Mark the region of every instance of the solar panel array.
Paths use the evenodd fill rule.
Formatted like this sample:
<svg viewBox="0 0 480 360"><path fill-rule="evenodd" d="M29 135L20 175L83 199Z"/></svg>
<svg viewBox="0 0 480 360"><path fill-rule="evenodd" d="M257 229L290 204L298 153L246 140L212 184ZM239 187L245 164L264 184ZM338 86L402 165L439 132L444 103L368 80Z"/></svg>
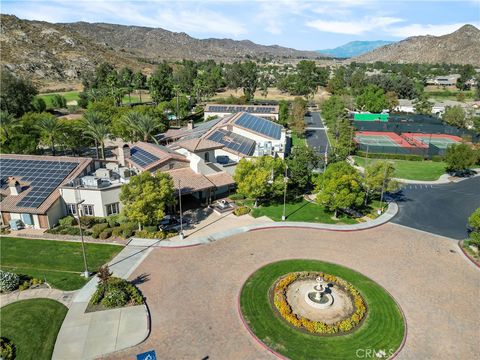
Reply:
<svg viewBox="0 0 480 360"><path fill-rule="evenodd" d="M189 135L182 137L181 140L185 140L194 139L198 138L204 134L214 126L219 123L222 119L215 119L203 123L197 124L199 125L196 124L194 128Z"/></svg>
<svg viewBox="0 0 480 360"><path fill-rule="evenodd" d="M51 161L15 159L2 158L0 161L0 172L2 179L2 187L5 188L9 175L18 178L23 182L28 182L31 189L25 197L17 203L17 206L22 207L38 208L46 199L79 164L75 162L59 161Z"/></svg>
<svg viewBox="0 0 480 360"><path fill-rule="evenodd" d="M145 167L159 160L160 159L156 156L142 149L137 147L133 147L131 150L131 155L130 159L138 165L142 167Z"/></svg>
<svg viewBox="0 0 480 360"><path fill-rule="evenodd" d="M212 133L208 138L208 139L222 144L229 149L249 156L253 155L255 148L255 141L252 140L238 134L236 134L226 130L219 129Z"/></svg>
<svg viewBox="0 0 480 360"><path fill-rule="evenodd" d="M212 112L229 113L245 112L254 113L258 113L267 114L276 113L276 108L269 106L250 106L246 105L246 106L237 105L233 106L223 105L212 105L208 107L208 111Z"/></svg>
<svg viewBox="0 0 480 360"><path fill-rule="evenodd" d="M281 134L282 126L275 123L262 118L257 117L249 114L242 114L234 123L242 127L256 132L274 139L281 139Z"/></svg>

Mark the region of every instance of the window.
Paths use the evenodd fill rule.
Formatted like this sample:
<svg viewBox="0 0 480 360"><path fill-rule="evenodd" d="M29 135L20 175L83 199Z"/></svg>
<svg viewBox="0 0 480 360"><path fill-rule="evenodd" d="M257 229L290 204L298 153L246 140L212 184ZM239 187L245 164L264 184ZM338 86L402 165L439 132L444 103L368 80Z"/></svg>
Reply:
<svg viewBox="0 0 480 360"><path fill-rule="evenodd" d="M70 215L74 215L75 217L76 213L76 204L66 204L67 208L67 213Z"/></svg>
<svg viewBox="0 0 480 360"><path fill-rule="evenodd" d="M114 203L106 205L106 208L107 216L117 214L119 214L119 203Z"/></svg>
<svg viewBox="0 0 480 360"><path fill-rule="evenodd" d="M209 157L209 152L207 152L204 154L204 158L205 162L210 162Z"/></svg>
<svg viewBox="0 0 480 360"><path fill-rule="evenodd" d="M94 206L92 205L88 205L84 204L83 207L83 215L86 216L94 216Z"/></svg>

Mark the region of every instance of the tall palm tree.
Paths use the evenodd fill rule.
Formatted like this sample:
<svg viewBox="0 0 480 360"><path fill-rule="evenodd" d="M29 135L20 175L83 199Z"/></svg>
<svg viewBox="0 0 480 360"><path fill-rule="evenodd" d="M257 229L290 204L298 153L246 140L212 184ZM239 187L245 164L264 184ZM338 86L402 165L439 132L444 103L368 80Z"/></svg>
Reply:
<svg viewBox="0 0 480 360"><path fill-rule="evenodd" d="M110 131L108 127L105 123L101 122L99 123L89 124L83 131L84 135L94 140L96 144L100 144L101 150L101 156L105 161L105 142L108 138L110 134ZM97 156L98 159L98 153Z"/></svg>
<svg viewBox="0 0 480 360"><path fill-rule="evenodd" d="M11 114L6 111L0 111L0 122L5 141L8 141L12 130L16 128L17 127L21 126L20 121L20 120L16 118Z"/></svg>
<svg viewBox="0 0 480 360"><path fill-rule="evenodd" d="M136 124L135 129L143 141L147 142L147 141L151 139L158 144L158 142L154 135L156 134L156 130L158 130L160 126L157 120L153 117L146 114L141 114L138 119L138 121Z"/></svg>
<svg viewBox="0 0 480 360"><path fill-rule="evenodd" d="M52 116L48 115L40 119L36 125L40 130L43 137L50 146L53 154L54 156L56 152L55 146L57 139L61 139L63 135L64 131L64 125L56 118Z"/></svg>
<svg viewBox="0 0 480 360"><path fill-rule="evenodd" d="M140 120L141 115L139 112L135 111L131 110L133 111L129 111L122 119L121 122L125 131L124 130L125 138L122 140L129 141L137 141L139 138L139 136L136 128L138 123L142 120Z"/></svg>
<svg viewBox="0 0 480 360"><path fill-rule="evenodd" d="M84 128L83 131L95 127L95 124L104 122L103 121L103 120L98 112L94 110L89 110L85 112L85 113L82 120L82 124ZM99 150L98 143L97 139L94 138L96 154L96 157L99 158Z"/></svg>

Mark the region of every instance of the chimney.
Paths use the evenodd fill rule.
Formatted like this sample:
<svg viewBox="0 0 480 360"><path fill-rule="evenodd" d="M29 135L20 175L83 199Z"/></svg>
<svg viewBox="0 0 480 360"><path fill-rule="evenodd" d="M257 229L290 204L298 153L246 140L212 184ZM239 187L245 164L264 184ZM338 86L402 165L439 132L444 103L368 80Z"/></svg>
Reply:
<svg viewBox="0 0 480 360"><path fill-rule="evenodd" d="M194 128L194 123L191 119L190 121L188 121L187 125L187 129L189 130L193 130Z"/></svg>
<svg viewBox="0 0 480 360"><path fill-rule="evenodd" d="M20 184L14 177L10 176L9 178L8 176L8 184L11 196L12 195L18 195L21 193L22 189L21 185Z"/></svg>
<svg viewBox="0 0 480 360"><path fill-rule="evenodd" d="M117 149L118 153L117 155L117 159L121 166L125 167L126 165L126 160L130 158L131 154L130 152L130 148L128 144L123 144L125 145L119 145Z"/></svg>

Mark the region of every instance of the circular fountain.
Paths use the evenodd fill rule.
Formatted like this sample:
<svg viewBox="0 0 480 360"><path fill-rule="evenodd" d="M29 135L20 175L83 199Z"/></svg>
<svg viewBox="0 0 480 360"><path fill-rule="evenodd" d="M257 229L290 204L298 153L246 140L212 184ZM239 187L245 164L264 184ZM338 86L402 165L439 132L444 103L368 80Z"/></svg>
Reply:
<svg viewBox="0 0 480 360"><path fill-rule="evenodd" d="M316 283L313 287L313 291L305 293L305 300L307 304L315 308L320 309L325 309L333 305L334 301L334 298L330 289L330 287L324 285L324 279L320 276L315 279Z"/></svg>

